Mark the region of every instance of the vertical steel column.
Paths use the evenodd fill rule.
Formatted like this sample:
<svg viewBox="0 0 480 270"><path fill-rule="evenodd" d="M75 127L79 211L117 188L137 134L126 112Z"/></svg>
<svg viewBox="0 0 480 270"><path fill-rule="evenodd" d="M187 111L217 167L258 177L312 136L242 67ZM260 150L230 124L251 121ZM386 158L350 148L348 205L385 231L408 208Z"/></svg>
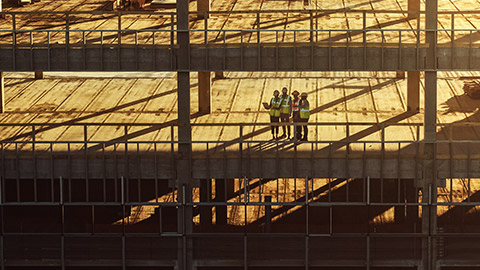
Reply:
<svg viewBox="0 0 480 270"><path fill-rule="evenodd" d="M0 72L0 113L3 113L5 110L5 102L4 87L5 89L4 80L4 73L2 72Z"/></svg>
<svg viewBox="0 0 480 270"><path fill-rule="evenodd" d="M410 111L414 111L418 112L419 110L420 94L420 72L418 71L408 71L407 74L407 110Z"/></svg>
<svg viewBox="0 0 480 270"><path fill-rule="evenodd" d="M272 196L264 196L265 208L265 217L264 232L267 233L271 233L272 223L272 208L271 204L272 200Z"/></svg>
<svg viewBox="0 0 480 270"><path fill-rule="evenodd" d="M121 51L122 33L122 24L121 13L119 10L118 15L118 21L117 25L118 29L117 38L117 44L118 52L117 50L118 66L118 70L120 70L122 69L121 62Z"/></svg>
<svg viewBox="0 0 480 270"><path fill-rule="evenodd" d="M422 182L422 202L427 204L422 207L422 232L423 236L422 247L422 270L434 270L438 269L436 261L436 253L435 240L437 220L436 202L437 198L435 153L437 105L437 57L436 53L437 41L438 0L428 0L426 3L426 41L428 45L426 57L425 78L425 112L424 119L425 129L424 133L425 143L424 178Z"/></svg>
<svg viewBox="0 0 480 270"><path fill-rule="evenodd" d="M428 46L426 55L425 80L425 140L428 142L434 142L436 139L436 121L437 113L436 109L437 103L437 55L436 51L437 43L437 28L438 6L438 0L430 0L426 2L426 41Z"/></svg>
<svg viewBox="0 0 480 270"><path fill-rule="evenodd" d="M70 36L70 19L68 11L66 14L65 25L65 64L66 68L64 69L68 70L69 68L69 54Z"/></svg>
<svg viewBox="0 0 480 270"><path fill-rule="evenodd" d="M41 71L35 71L34 74L34 78L37 79L44 79L44 73Z"/></svg>
<svg viewBox="0 0 480 270"><path fill-rule="evenodd" d="M211 72L198 72L198 111L201 113L205 114L209 114L211 111Z"/></svg>
<svg viewBox="0 0 480 270"><path fill-rule="evenodd" d="M192 198L191 149L192 151L191 136L190 109L190 80L189 63L190 53L189 26L189 19L188 15L189 9L189 0L177 0L177 44L179 47L177 55L178 65L177 82L178 88L177 92L178 96L178 137L179 143L178 148L179 156L177 164L177 177L176 186L178 195L177 200L181 204L178 208L177 216L178 220L178 233L182 235L178 240L178 253L177 262L178 270L189 270L193 269L192 254L192 239L188 237L192 232L192 206L190 205Z"/></svg>
<svg viewBox="0 0 480 270"><path fill-rule="evenodd" d="M209 13L211 5L211 1L209 0L198 0L197 3L197 18L200 19L204 19L209 17Z"/></svg>
<svg viewBox="0 0 480 270"><path fill-rule="evenodd" d="M200 208L200 225L203 232L210 231L212 224L212 206L208 205L202 205L198 208ZM200 182L200 202L203 203L211 203L211 179L201 179Z"/></svg>
<svg viewBox="0 0 480 270"><path fill-rule="evenodd" d="M408 0L408 17L411 18L417 18L420 14L420 0Z"/></svg>
<svg viewBox="0 0 480 270"><path fill-rule="evenodd" d="M220 79L224 79L225 77L224 72L215 72L215 76L214 79L216 80ZM225 35L224 36L225 38Z"/></svg>
<svg viewBox="0 0 480 270"><path fill-rule="evenodd" d="M227 196L225 192L226 188L226 179L215 179L215 202L221 203L227 201ZM216 225L223 225L223 226L227 224L227 207L223 205L218 205L215 207L216 217Z"/></svg>

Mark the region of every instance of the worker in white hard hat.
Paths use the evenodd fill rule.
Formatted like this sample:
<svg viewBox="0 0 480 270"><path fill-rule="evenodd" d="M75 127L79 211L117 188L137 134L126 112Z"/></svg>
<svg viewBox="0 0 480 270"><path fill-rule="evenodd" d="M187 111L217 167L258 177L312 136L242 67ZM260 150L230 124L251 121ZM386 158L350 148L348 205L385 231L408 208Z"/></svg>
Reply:
<svg viewBox="0 0 480 270"><path fill-rule="evenodd" d="M291 126L287 125L290 121L290 117L292 112L292 101L290 96L288 93L288 89L284 86L282 90L281 100L280 117L280 121L286 125L282 125L283 134L278 138L281 139L285 138L289 139L291 134L290 133L290 127Z"/></svg>
<svg viewBox="0 0 480 270"><path fill-rule="evenodd" d="M305 124L303 127L303 136L301 139L301 141L307 141L308 139L308 126L306 125L308 122L310 114L309 103L307 99L307 93L302 93L299 107L300 109L300 121Z"/></svg>
<svg viewBox="0 0 480 270"><path fill-rule="evenodd" d="M280 91L276 90L273 93L273 97L270 101L270 103L263 102L265 109L269 109L270 121L272 123L279 123L280 112L281 104L282 99L279 96L279 92ZM273 125L271 127L272 136L274 140L278 138L279 128L278 124L277 126Z"/></svg>

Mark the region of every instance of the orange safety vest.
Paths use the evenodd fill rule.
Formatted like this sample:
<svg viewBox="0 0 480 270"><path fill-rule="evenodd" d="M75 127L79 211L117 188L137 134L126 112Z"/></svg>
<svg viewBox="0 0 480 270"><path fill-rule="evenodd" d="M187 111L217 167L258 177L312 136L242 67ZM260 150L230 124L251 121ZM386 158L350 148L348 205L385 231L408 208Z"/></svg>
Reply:
<svg viewBox="0 0 480 270"><path fill-rule="evenodd" d="M296 100L298 101L294 101L293 99L292 104L292 111L297 112L299 111L300 99Z"/></svg>

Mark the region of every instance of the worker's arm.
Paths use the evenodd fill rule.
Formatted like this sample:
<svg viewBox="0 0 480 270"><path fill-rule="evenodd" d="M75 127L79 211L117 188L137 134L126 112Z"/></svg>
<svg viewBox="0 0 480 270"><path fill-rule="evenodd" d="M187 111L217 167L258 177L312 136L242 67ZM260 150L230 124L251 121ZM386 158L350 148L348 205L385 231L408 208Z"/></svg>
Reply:
<svg viewBox="0 0 480 270"><path fill-rule="evenodd" d="M301 109L309 107L309 103L308 100L301 100L299 106L300 110Z"/></svg>
<svg viewBox="0 0 480 270"><path fill-rule="evenodd" d="M272 106L271 102L272 102L270 99L270 103L265 102L261 103L263 104L265 109L269 110Z"/></svg>

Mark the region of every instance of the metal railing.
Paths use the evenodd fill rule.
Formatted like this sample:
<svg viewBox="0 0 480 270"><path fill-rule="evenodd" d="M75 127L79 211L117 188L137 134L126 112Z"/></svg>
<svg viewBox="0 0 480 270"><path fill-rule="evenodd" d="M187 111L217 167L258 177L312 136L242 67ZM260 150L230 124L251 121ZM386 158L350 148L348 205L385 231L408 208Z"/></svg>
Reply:
<svg viewBox="0 0 480 270"><path fill-rule="evenodd" d="M375 68L382 69L386 66L386 52L395 49L396 63L388 63L389 68L416 70L424 70L424 62L421 51L426 48L425 41L426 33L433 30L420 28L420 17L416 18L418 27L411 29L394 28L368 24L368 14L395 14L405 15L407 11L370 11L360 10L342 11L336 10L319 12L323 14L346 13L361 14L358 29L318 29L318 16L308 11L291 11L308 17L304 20L311 21L302 29L278 29L267 24L262 27L262 15L285 15L287 11L211 11L206 15L219 16L226 14L253 14L253 24L245 23L245 29L230 29L226 24L220 29L210 29L208 21L216 19L206 16L203 24L197 23L190 31L190 45L192 49L203 49L207 52L192 52L197 62L200 55L205 57L202 66L188 66L192 70L231 69L227 59L228 49L240 49L239 63L234 64L242 69L246 60L245 51L256 47L256 67L249 66L248 70L281 70L285 69L280 62L279 51L283 48L292 48L293 64L288 68L307 70L336 70L335 66L342 65L336 69L357 69L366 70L370 66L367 51L374 47L380 51ZM100 48L100 70L104 69L104 49L113 46L124 49L133 48L138 59L138 49L151 49L151 56L155 56L161 48L169 50L170 58L168 65L159 69L176 70L174 50L177 50L176 36L179 31L175 27L175 13L163 12L108 12L104 13L76 12L14 13L4 13L11 17L11 29L0 29L0 43L12 47L12 69L15 70L17 50L30 49L33 59L33 49L47 49L47 69L51 68L51 61L50 49L55 48L66 48L65 60L68 69L68 58L69 48L83 49L85 59L89 49ZM448 48L446 59L442 60L438 70L449 70L453 69L466 70L478 68L472 61L473 50L480 47L472 36L479 31L475 27L470 29L455 29L455 16L461 12L439 12L449 18L445 24L450 26L443 29L434 30L438 33L439 48ZM110 16L117 21L117 29L87 29L71 28L71 16L83 14L93 16ZM57 15L62 17L60 27L53 27L49 29L28 29L28 26L17 27L16 17L28 15ZM122 26L122 17L130 16L158 16L164 19L157 29L134 29ZM274 48L275 65L266 66L262 54L264 48ZM336 63L332 66L332 51L339 48L347 49L343 58L344 63ZM328 48L327 56L322 58L326 64L321 67L314 65L321 60L314 57L316 48ZM308 66L298 64L298 56L308 52L297 53L306 48L312 50L309 54L310 62ZM362 60L353 66L350 50L363 48ZM407 50L413 50L414 58L407 60L416 64L406 67L404 56L413 53ZM214 49L217 63L223 58L222 65L210 66ZM117 52L118 69L123 70L121 65L123 57L119 48ZM160 68L154 57L150 57L152 71ZM464 62L460 65L454 61L457 56L466 54ZM34 60L31 60L31 69L35 68ZM461 48L467 52L457 53ZM467 14L478 14L472 11ZM408 16L404 20L412 20ZM390 51L388 59L392 58Z"/></svg>
<svg viewBox="0 0 480 270"><path fill-rule="evenodd" d="M380 180L409 178L415 180L420 174L422 161L432 159L430 155L424 153L425 145L434 143L433 163L442 162L443 177L453 179L461 169L469 187L473 175L478 175L478 170L473 166L480 158L476 153L480 145L479 140L453 139L424 142L420 136L422 124L418 123L310 123L310 128L344 125L345 134L340 135L341 139L329 140L292 141L261 139L262 134L269 138L271 123L192 124L192 128L231 127L239 131L231 140L193 140L189 143L176 140L175 124L170 125L110 123L98 124L72 123L65 126L71 128L79 127L84 131L79 134L83 139L61 139L53 140L41 137L43 132L50 132L55 128L66 128L61 124L0 124L3 133L8 131L4 127L21 128L11 137L0 141L1 169L2 178L16 183L16 193L13 203L22 201L20 193L20 183L26 178L33 179L35 187L40 179L50 180L51 196L47 202L57 204L60 197L54 188L60 176L69 181L73 179L82 179L86 192L82 203L104 203L115 194L115 199L110 203L119 204L119 183L122 174L126 181L133 179L139 183L143 181L154 181L156 186L162 181L176 178L176 163L178 159L178 144L190 143L193 151L189 161L201 161L201 178L209 179L221 177L227 178L232 174L250 179L255 178L282 178L282 174L280 160L293 160L296 165L299 161L311 163L310 169L306 170L294 165L290 170L292 175L305 175L308 179L320 174L315 171L314 160L325 160L325 173L321 174L331 180L340 176L334 172L333 161L343 161L341 177L348 179L353 178L367 179L369 175L368 168L369 160L379 160L378 175ZM109 127L113 130L121 130L125 134L100 140L88 134L92 127ZM88 197L88 181L101 181L103 194L101 201L91 201ZM391 133L396 135L399 127L408 128L412 138L401 140L388 138L388 128L394 128ZM137 139L136 137L155 132L165 128L166 141ZM480 126L474 123L459 124L441 125L445 130L459 129L462 125L468 128ZM107 196L106 186L109 181L115 184L115 192ZM273 162L269 172L262 171L264 162ZM386 173L386 164L396 167L395 173ZM376 133L380 140L361 139ZM137 130L131 132L131 128L146 127L147 133ZM415 162L409 165L402 165L402 161L410 160ZM138 201L133 202L126 198L126 202L137 203L146 202L138 197ZM410 174L402 173L402 168L412 170ZM22 164L28 164L29 169L21 170ZM36 195L31 198L34 203L38 202ZM254 127L262 127L261 129L245 131ZM457 162L466 163L459 169ZM137 191L140 195L142 189L139 184ZM355 168L354 174L349 168ZM466 130L459 130L461 134Z"/></svg>
<svg viewBox="0 0 480 270"><path fill-rule="evenodd" d="M271 123L266 122L248 123L190 123L192 130L197 131L204 129L215 128L222 130L228 129L230 135L225 135L217 142L232 142L236 143L249 141L270 142L270 135L271 127L290 127L293 135L297 127L307 125L313 134L317 135L322 132L318 129L335 129L335 140L314 139L315 141L336 142L341 140L354 143L369 135L377 134L379 138L378 142L406 142L423 140L422 136L424 123L394 122L388 120L383 122L347 122ZM56 129L80 129L76 137L68 134L64 140L61 136L53 140L44 138L44 142L69 141L81 143L106 142L133 142L142 141L141 136L161 132L165 132L164 141L153 140L144 142L152 142L156 141L168 143L177 142L177 134L178 124L174 120L163 123L96 123L69 121L62 123L0 123L0 129L3 134L0 138L2 143L43 142L38 136ZM438 142L453 141L474 143L480 139L476 137L466 138L465 130L480 128L480 123L474 122L458 122L454 123L437 123ZM395 128L407 130L412 135L402 140L388 138L392 136L398 136L398 130L387 131ZM113 131L108 135L104 133L100 139L95 138L100 128L107 128ZM205 140L205 132L197 138L194 134L191 140L196 142L215 141L210 139ZM371 133L359 138L350 138L357 133L367 129ZM235 130L238 132L230 132Z"/></svg>

